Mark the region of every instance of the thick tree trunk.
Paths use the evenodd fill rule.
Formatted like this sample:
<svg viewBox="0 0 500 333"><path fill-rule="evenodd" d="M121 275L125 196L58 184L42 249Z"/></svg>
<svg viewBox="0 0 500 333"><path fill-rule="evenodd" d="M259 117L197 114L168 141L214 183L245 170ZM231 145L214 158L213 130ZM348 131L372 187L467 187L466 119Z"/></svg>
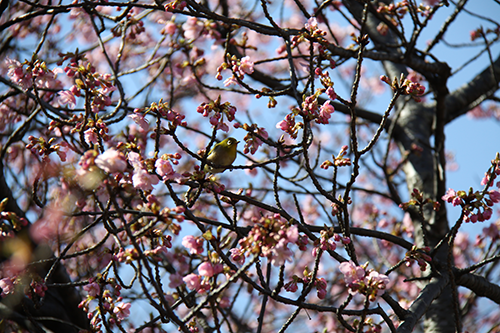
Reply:
<svg viewBox="0 0 500 333"><path fill-rule="evenodd" d="M449 72L446 65L438 63L444 70L442 74L432 73L432 81L438 81L433 90L434 96L438 102L431 108L411 100L400 98L396 104L395 113L400 113L396 123L400 129L395 139L402 154L413 150L403 168L406 178L409 197L415 188L422 193L425 198L440 202L445 187L444 164L444 120L445 116L444 99L447 94L446 81ZM345 5L365 30L360 32L368 34L379 50L403 59L409 59L417 57L410 50L398 47L401 42L392 32L383 37L376 28L381 21L371 7L367 6L366 21L363 21L363 11L364 5L355 1L343 1ZM415 210L410 211L415 231L415 245L419 247L429 246L433 248L446 234L449 230L445 206L441 205L440 211L434 211L431 204L427 204L424 208L423 216ZM450 333L455 332L454 304L452 289L448 283L439 295L429 306L424 324L425 332L433 332ZM408 75L407 67L401 63L384 61L383 64L389 79L400 78L401 74ZM433 259L439 264L440 273L446 274L448 251L446 246L442 246ZM423 281L421 287L425 288L429 281ZM434 270L438 267L433 266L432 274L439 273ZM413 149L415 145L420 148L418 152ZM431 269L423 274L431 274ZM434 143L430 142L434 136Z"/></svg>

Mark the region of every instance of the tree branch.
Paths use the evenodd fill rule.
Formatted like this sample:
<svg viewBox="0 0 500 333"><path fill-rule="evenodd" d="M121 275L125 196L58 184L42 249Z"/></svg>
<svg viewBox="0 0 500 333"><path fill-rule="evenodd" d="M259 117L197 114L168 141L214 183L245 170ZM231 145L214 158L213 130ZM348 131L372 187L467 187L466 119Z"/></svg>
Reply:
<svg viewBox="0 0 500 333"><path fill-rule="evenodd" d="M448 112L446 119L446 123L448 123L459 117L478 105L485 100L493 96L493 94L499 89L499 84L494 77L500 77L500 55L493 63L470 81L448 95L445 101L446 108Z"/></svg>

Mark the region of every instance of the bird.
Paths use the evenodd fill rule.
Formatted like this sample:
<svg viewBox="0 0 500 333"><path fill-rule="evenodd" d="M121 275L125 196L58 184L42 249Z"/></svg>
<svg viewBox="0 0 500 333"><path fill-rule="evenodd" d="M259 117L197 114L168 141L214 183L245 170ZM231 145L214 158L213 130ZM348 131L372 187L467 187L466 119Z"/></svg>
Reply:
<svg viewBox="0 0 500 333"><path fill-rule="evenodd" d="M210 151L206 160L208 162L214 166L206 164L204 168L205 172L214 174L222 172L232 165L232 164L236 158L238 141L234 137L229 137L214 146Z"/></svg>

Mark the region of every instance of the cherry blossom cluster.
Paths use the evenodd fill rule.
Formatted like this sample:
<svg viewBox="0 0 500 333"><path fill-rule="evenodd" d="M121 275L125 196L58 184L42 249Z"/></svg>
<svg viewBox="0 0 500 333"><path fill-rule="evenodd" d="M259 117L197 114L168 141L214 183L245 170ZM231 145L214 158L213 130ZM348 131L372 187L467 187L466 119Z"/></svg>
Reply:
<svg viewBox="0 0 500 333"><path fill-rule="evenodd" d="M147 164L138 153L134 152L128 152L128 160L134 169L132 179L133 186L138 189L146 191L152 191L154 185L158 184L159 180L158 176L149 172L148 169Z"/></svg>
<svg viewBox="0 0 500 333"><path fill-rule="evenodd" d="M224 268L223 264L219 262L213 263L210 261L203 261L198 267L198 274L191 273L182 278L182 280L186 285L189 289L194 290L199 293L203 293L211 289L211 278L215 278L219 274L224 272Z"/></svg>
<svg viewBox="0 0 500 333"><path fill-rule="evenodd" d="M253 155L263 143L262 139L266 140L270 137L264 127L260 127L256 124L249 125L245 122L242 126L240 123L236 123L234 126L236 129L241 127L248 132L247 133L244 138L245 144L243 152L244 154L248 154L249 152Z"/></svg>
<svg viewBox="0 0 500 333"><path fill-rule="evenodd" d="M336 216L336 215L340 213L341 209L340 205L335 202L330 203L332 210L332 215ZM342 203L344 202L344 198L339 194L337 200ZM352 204L352 199L349 197L347 201L348 206L349 205Z"/></svg>
<svg viewBox="0 0 500 333"><path fill-rule="evenodd" d="M137 251L135 247L131 247L124 249L122 246L117 254L113 256L113 260L116 260L117 262L129 264L133 263L136 260L140 258L139 252Z"/></svg>
<svg viewBox="0 0 500 333"><path fill-rule="evenodd" d="M419 102L421 101L426 89L419 81L421 77L414 75L409 75L406 79L402 73L398 83L396 76L391 83L390 79L387 76L383 75L379 78L384 82L391 86L392 90L396 92L396 91L403 95L408 95L412 97L415 101Z"/></svg>
<svg viewBox="0 0 500 333"><path fill-rule="evenodd" d="M112 28L111 27L111 31L115 37L120 37L127 29L129 34L125 37L132 41L137 38L138 35L145 32L144 21L141 20L134 17L134 8L132 8L127 14L125 19L119 24Z"/></svg>
<svg viewBox="0 0 500 333"><path fill-rule="evenodd" d="M297 47L301 43L308 39L312 38L322 42L327 33L319 28L318 21L316 17L310 17L304 26L304 30L299 34L292 37L292 48Z"/></svg>
<svg viewBox="0 0 500 333"><path fill-rule="evenodd" d="M205 240L203 237L197 237L190 235L188 235L184 237L182 241L182 245L188 249L189 249L190 253L193 254L199 254L203 253L203 248Z"/></svg>
<svg viewBox="0 0 500 333"><path fill-rule="evenodd" d="M284 289L288 292L296 292L298 289L298 284L301 283L306 287L310 282L313 277L313 273L307 266L303 272L303 276L302 278L294 274L291 281L287 282L284 286ZM316 277L314 280L313 285L316 289L317 293L317 297L320 299L325 299L327 291L327 283L325 279Z"/></svg>
<svg viewBox="0 0 500 333"><path fill-rule="evenodd" d="M84 168L85 170L89 169L89 167L94 165L94 161L98 154L99 154L97 150L88 150L84 153L83 153L78 164ZM33 146L33 144L38 144L42 142L43 138L33 138L33 140L30 139L30 144L27 145L27 147L32 147L30 148L32 152L33 154L35 149L39 148L37 146ZM50 150L46 150L47 152ZM92 140L93 138L89 139ZM90 142L92 141L87 141Z"/></svg>
<svg viewBox="0 0 500 333"><path fill-rule="evenodd" d="M236 111L237 111L236 107L232 106L229 102L221 103L221 95L217 99L208 103L203 103L197 107L197 112L203 115L203 117L208 117L211 125L217 129L225 132L229 132L229 126L225 123L224 118L225 118L230 122L234 121Z"/></svg>
<svg viewBox="0 0 500 333"><path fill-rule="evenodd" d="M168 245L159 245L152 249L143 251L143 253L146 257L150 257L154 260L158 262L159 262L164 259L163 258L168 252L167 248L171 248L171 244L169 241ZM171 239L171 235L167 236Z"/></svg>
<svg viewBox="0 0 500 333"><path fill-rule="evenodd" d="M490 190L485 192L477 191L473 192L472 187L469 192L463 191L456 191L450 188L442 198L445 202L452 203L453 206L462 206L464 215L463 219L466 222L483 222L490 219L493 213L492 206L495 204L500 202L500 192L497 190Z"/></svg>
<svg viewBox="0 0 500 333"><path fill-rule="evenodd" d="M350 166L351 162L350 158L346 157L346 156L348 149L348 145L343 145L339 153L336 157L332 155L332 157L333 161L327 160L322 163L320 167L325 170L332 166L337 167Z"/></svg>
<svg viewBox="0 0 500 333"><path fill-rule="evenodd" d="M296 243L299 239L298 227L289 223L278 214L265 216L259 219L255 218L252 219L254 226L246 237L239 241L240 248L231 249L231 256L232 260L241 264L245 261L245 255L257 255L268 258L274 266L280 266L287 261L292 261L292 251L288 248L288 244Z"/></svg>
<svg viewBox="0 0 500 333"><path fill-rule="evenodd" d="M44 297L48 288L44 282L37 276L32 277L29 285L24 285L24 291L22 287L24 281L18 277L7 277L0 279L0 284L1 292L0 296L3 298L9 295L13 295L17 292L22 290L26 296L27 296L37 304L39 304L40 300Z"/></svg>
<svg viewBox="0 0 500 333"><path fill-rule="evenodd" d="M321 230L320 237L315 240L312 255L315 256L317 255L317 251L320 249L323 251L334 251L337 247L337 243L345 244L349 244L352 240L348 237L344 237L340 235L333 232L333 229L329 229L327 230Z"/></svg>
<svg viewBox="0 0 500 333"><path fill-rule="evenodd" d="M327 124L329 123L328 119L332 116L331 115L334 111L334 106L330 105L330 101L326 101L320 108L319 106L318 99L318 95L322 93L322 89L320 89L313 95L305 97L302 103L302 109L298 113L306 120L310 121L314 120L320 124Z"/></svg>
<svg viewBox="0 0 500 333"><path fill-rule="evenodd" d="M338 99L333 87L334 84L330 77L329 72L325 71L324 72L321 68L317 67L315 70L315 75L319 77L321 83L324 87L325 89L321 91L325 93L326 93L330 100L332 100ZM332 60L330 67L333 68L335 67L335 62Z"/></svg>
<svg viewBox="0 0 500 333"><path fill-rule="evenodd" d="M91 326L95 331L99 331L102 326L102 320L101 316L109 315L110 317L108 322L111 326L118 325L122 321L130 316L131 303L122 301L124 300L120 295L121 287L114 278L105 279L100 273L97 277L91 278L83 288L87 293L87 297L78 306L85 311L89 319L91 319ZM99 305L92 309L90 304L95 300L99 300ZM110 289L102 289L105 285L110 286Z"/></svg>
<svg viewBox="0 0 500 333"><path fill-rule="evenodd" d="M302 122L295 122L295 117L297 116L293 113L290 113L286 115L284 119L276 124L276 128L280 129L290 135L291 138L296 139L298 135L298 131L304 126Z"/></svg>
<svg viewBox="0 0 500 333"><path fill-rule="evenodd" d="M95 113L105 110L106 107L111 105L111 93L117 89L112 82L112 78L110 74L102 74L96 71L95 67L91 63L82 61L80 65L78 60L77 62L71 62L66 66L64 67L64 71L69 78L73 78L74 83L69 90L59 91L59 103L66 104L71 108L76 107L76 97L86 96L90 101L90 109Z"/></svg>
<svg viewBox="0 0 500 333"><path fill-rule="evenodd" d="M182 277L183 274L177 274L178 280L174 281L171 274L171 283L169 286L174 288L184 283L189 289L194 290L198 293L204 293L209 290L210 290L212 282L215 282L217 275L224 272L224 267L216 253L209 253L208 257L203 258L201 263L197 266L198 274L192 272ZM198 256L204 252L203 247L206 240L210 240L213 236L209 230L201 237L195 237L191 235L185 236L182 241L182 245L188 249L192 255Z"/></svg>
<svg viewBox="0 0 500 333"><path fill-rule="evenodd" d="M186 126L188 124L184 120L185 116L174 110L168 107L168 103L164 102L161 98L158 103L154 102L147 108L144 110L144 114L152 113L158 115L162 117L168 121L172 127L182 126Z"/></svg>
<svg viewBox="0 0 500 333"><path fill-rule="evenodd" d="M100 169L110 174L116 174L121 180L122 174L128 167L127 160L133 168L132 179L132 183L135 188L150 192L159 181L159 177L163 180L172 179L180 176L173 170L172 164L177 164L182 155L177 153L173 154L163 154L160 158L143 160L139 153L132 151L129 152L127 157L121 152L114 148L110 148L98 156L96 150L88 150L81 158L79 163L82 167L82 171L93 171L92 166L95 165ZM155 170L156 174L153 173Z"/></svg>
<svg viewBox="0 0 500 333"><path fill-rule="evenodd" d="M210 20L201 20L195 17L190 17L182 24L182 28L184 36L189 43L191 43L200 38L205 38L213 40L217 43L222 43L222 38L220 33L217 29L217 25L214 21ZM173 3L178 3L182 6L182 2L177 2L177 1Z"/></svg>
<svg viewBox="0 0 500 333"><path fill-rule="evenodd" d="M97 150L92 149L85 152L80 159L79 164L81 168L78 172L82 178L89 174L95 173L95 167L109 174L116 176L116 179L126 183L128 178L124 178L123 172L125 172L130 164L133 169L131 180L134 187L145 191L152 191L154 185L158 184L160 177L163 179L169 179L177 176L170 163L170 160L175 161L180 158L180 154L167 154L158 159L151 159L143 160L140 154L134 151L130 151L126 157L122 152L114 148L111 148L99 155Z"/></svg>
<svg viewBox="0 0 500 333"><path fill-rule="evenodd" d="M216 80L222 80L223 78L221 72L226 69L231 68L233 75L229 78L224 81L224 85L227 86L234 84L236 85L240 85L239 81L243 80L245 75L246 74L251 75L254 71L254 62L251 61L249 56L246 56L240 59L233 55L230 59L230 64L225 62L217 68Z"/></svg>
<svg viewBox="0 0 500 333"><path fill-rule="evenodd" d="M491 161L492 166L489 169L480 183L486 188L482 191L474 191L471 187L468 192L460 190L461 191L456 191L450 188L442 198L443 201L450 203L454 206L461 206L463 210L463 220L466 222L482 222L490 219L493 213L492 206L500 202L500 191L496 189L489 189L496 184L494 183L497 176L500 175L500 154L497 153L495 159ZM497 182L496 186L500 189L500 182Z"/></svg>
<svg viewBox="0 0 500 333"><path fill-rule="evenodd" d="M434 210L438 211L440 206L439 202L433 200L429 198L425 198L423 197L423 193L417 189L413 189L413 190L411 194L411 198L408 202L402 203L398 206L401 208L406 211L410 206L422 207L426 204L432 204Z"/></svg>
<svg viewBox="0 0 500 333"><path fill-rule="evenodd" d="M73 117L73 120L77 122L77 125L71 130L73 134L74 133L81 130L82 127L85 126L84 137L85 141L89 144L97 144L100 138L101 140L108 141L112 138L108 134L109 130L105 122L100 118L95 121L92 119L87 119L85 124L82 117ZM54 120L50 122L49 130L56 130L61 131L61 124Z"/></svg>
<svg viewBox="0 0 500 333"><path fill-rule="evenodd" d="M411 250L406 252L405 259L407 268L408 267L409 267L416 261L419 266L421 271L425 271L427 267L427 263L431 262L433 260L432 259L429 255L430 249L429 247L425 247L420 249L415 246L413 246Z"/></svg>
<svg viewBox="0 0 500 333"><path fill-rule="evenodd" d="M497 176L500 175L500 155L498 152L495 158L495 159L491 161L492 165L492 166L485 174L481 182L481 185L490 187L494 185L494 182ZM495 185L499 188L500 188L500 181Z"/></svg>
<svg viewBox="0 0 500 333"><path fill-rule="evenodd" d="M48 288L43 281L38 278L33 278L30 283L29 287L26 288L25 293L30 299L35 300L36 300L45 296L45 292L49 289Z"/></svg>
<svg viewBox="0 0 500 333"><path fill-rule="evenodd" d="M358 266L352 261L340 263L339 267L340 271L344 274L346 285L349 289L349 292L353 295L360 293L368 297L371 302L374 302L378 296L382 295L387 287L390 281L388 277L371 269L367 270L368 262L362 266Z"/></svg>
<svg viewBox="0 0 500 333"><path fill-rule="evenodd" d="M407 0L403 0L403 1L395 3L391 3L388 5L382 4L384 3L379 3L379 7L377 9L377 13L382 14L384 14L392 16L396 16L400 18L402 18L407 14L408 10L408 6L410 6L410 4ZM398 21L393 21L396 22Z"/></svg>
<svg viewBox="0 0 500 333"><path fill-rule="evenodd" d="M179 176L173 169L172 165L179 165L179 159L181 159L181 156L178 152L173 154L164 154L156 160L155 165L155 170L157 174L161 177L163 181L176 178Z"/></svg>
<svg viewBox="0 0 500 333"><path fill-rule="evenodd" d="M419 4L418 7L411 3L407 0L403 0L403 1L386 5L382 3L379 3L379 7L377 9L377 13L388 15L391 19L391 23L395 26L399 26L398 21L404 18L404 17L408 12L411 8L415 10L422 16L426 17L430 14L431 6L429 5ZM438 2L433 0L429 2ZM436 5L431 3L432 6ZM398 20L395 19L398 18Z"/></svg>
<svg viewBox="0 0 500 333"><path fill-rule="evenodd" d="M276 124L276 127L282 130L288 134L293 138L297 138L298 130L304 127L303 122L295 122L295 118L300 115L307 121L314 121L319 124L328 124L331 116L336 109L330 104L330 100L326 101L320 107L318 101L318 96L324 92L328 92L330 98L336 96L332 88L327 89L318 89L314 95L305 97L301 108L296 107L292 109L292 113L287 114L284 119Z"/></svg>
<svg viewBox="0 0 500 333"><path fill-rule="evenodd" d="M303 123L295 121L296 116L301 115L306 121L314 121L319 124L328 124L331 117L335 110L334 106L330 104L330 100L336 100L337 96L333 88L333 84L327 71L323 71L319 66L314 71L316 76L320 77L320 82L325 88L317 89L315 94L305 97L301 109L297 108L293 108L291 113L286 115L284 119L277 123L276 127L289 134L293 139L297 138L299 129L303 128ZM320 107L318 101L319 96L325 92L329 99L331 99L323 103ZM335 68L335 63L332 59L330 62L330 68ZM321 46L319 50L324 50Z"/></svg>
<svg viewBox="0 0 500 333"><path fill-rule="evenodd" d="M143 131L148 131L150 126L149 127L149 122L145 116L141 111L140 109L135 109L133 114L128 115L127 117L134 121Z"/></svg>
<svg viewBox="0 0 500 333"><path fill-rule="evenodd" d="M60 68L57 67L51 71L43 60L37 59L32 62L27 61L27 60L21 63L17 60L7 58L5 61L9 69L7 73L11 80L22 88L26 90L34 86L42 91L40 95L45 101L49 101L52 97L55 91L62 89L62 83L57 79L57 75L63 72Z"/></svg>
<svg viewBox="0 0 500 333"><path fill-rule="evenodd" d="M66 160L66 150L68 146L67 142L63 142L56 144L53 143L57 140L53 137L48 140L48 141L42 137L37 138L33 136L29 136L28 141L30 142L26 145L26 149L30 149L32 153L42 157L42 160L46 162L49 160L49 155L54 152L56 152L62 162Z"/></svg>

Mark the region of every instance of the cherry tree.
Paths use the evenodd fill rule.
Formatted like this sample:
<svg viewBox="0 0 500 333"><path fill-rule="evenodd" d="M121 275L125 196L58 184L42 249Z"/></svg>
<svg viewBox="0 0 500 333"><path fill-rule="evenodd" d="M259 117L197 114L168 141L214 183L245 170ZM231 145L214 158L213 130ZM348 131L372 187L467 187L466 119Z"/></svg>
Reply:
<svg viewBox="0 0 500 333"><path fill-rule="evenodd" d="M401 1L216 1L58 1L0 1L0 84L1 302L2 330L28 332L237 332L500 332L499 242L500 156L491 156L491 165L476 165L486 176L468 188L447 188L446 177L450 163L444 128L459 117L500 119L497 90L500 76L498 3L485 1L481 11L465 0ZM207 156L216 143L230 136L239 140L237 160L222 173L209 173ZM485 145L499 143L497 137L483 140ZM468 233L473 223L477 234Z"/></svg>

